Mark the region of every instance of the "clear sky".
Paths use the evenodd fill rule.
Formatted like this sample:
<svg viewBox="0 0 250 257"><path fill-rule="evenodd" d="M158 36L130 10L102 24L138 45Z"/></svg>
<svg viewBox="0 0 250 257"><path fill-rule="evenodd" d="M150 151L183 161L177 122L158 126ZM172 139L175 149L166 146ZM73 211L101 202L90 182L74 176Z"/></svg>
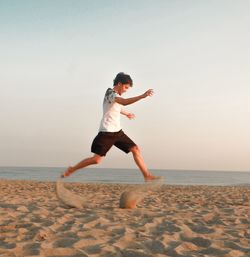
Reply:
<svg viewBox="0 0 250 257"><path fill-rule="evenodd" d="M134 1L50 0L8 0L0 0L0 88L0 115L1 119L0 134L0 166L68 166L90 155L90 145L97 132L102 113L102 103L104 94L107 88L112 86L113 79L118 72L122 71L131 75L134 81L134 87L123 97L129 97L140 94L149 88L153 88L155 92L154 96L127 107L128 111L135 112L136 120L122 119L123 130L140 146L146 163L150 168L163 169L193 169L250 171L250 15L250 0L148 0ZM114 148L110 152L100 167L136 168L131 155L126 155Z"/></svg>

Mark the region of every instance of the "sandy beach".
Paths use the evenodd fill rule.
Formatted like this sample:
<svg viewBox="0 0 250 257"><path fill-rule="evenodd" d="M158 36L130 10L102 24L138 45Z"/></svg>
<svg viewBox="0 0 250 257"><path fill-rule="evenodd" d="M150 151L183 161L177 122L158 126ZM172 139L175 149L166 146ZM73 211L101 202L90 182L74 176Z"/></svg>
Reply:
<svg viewBox="0 0 250 257"><path fill-rule="evenodd" d="M162 185L157 188L142 191L144 198L137 204L137 208L131 209L125 209L119 208L119 202L122 192L127 191L140 190L141 185L93 184L65 183L65 187L73 193L82 197L84 203L82 208L70 208L58 200L56 193L56 183L45 182L0 180L0 256L75 256L137 257L148 256L161 257L165 256L176 257L206 257L210 256L233 257L250 256L250 186L229 186L225 187L211 186L174 186Z"/></svg>

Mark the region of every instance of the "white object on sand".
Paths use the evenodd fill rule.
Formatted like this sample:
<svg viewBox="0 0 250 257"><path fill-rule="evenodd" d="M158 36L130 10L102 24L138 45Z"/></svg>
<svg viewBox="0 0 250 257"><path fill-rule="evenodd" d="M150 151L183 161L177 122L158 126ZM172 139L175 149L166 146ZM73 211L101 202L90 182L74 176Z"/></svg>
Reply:
<svg viewBox="0 0 250 257"><path fill-rule="evenodd" d="M64 187L64 183L60 180L62 179L58 179L56 182L56 192L58 199L66 205L70 207L79 208L85 207L83 206L85 205L84 203L86 202L84 198L70 191Z"/></svg>
<svg viewBox="0 0 250 257"><path fill-rule="evenodd" d="M131 209L136 208L136 205L145 198L145 197L149 192L150 191L158 189L163 185L163 179L156 179L158 180L153 180L150 182L146 182L146 184L140 185L133 189L128 190L123 192L120 197L120 201L119 206L121 208Z"/></svg>

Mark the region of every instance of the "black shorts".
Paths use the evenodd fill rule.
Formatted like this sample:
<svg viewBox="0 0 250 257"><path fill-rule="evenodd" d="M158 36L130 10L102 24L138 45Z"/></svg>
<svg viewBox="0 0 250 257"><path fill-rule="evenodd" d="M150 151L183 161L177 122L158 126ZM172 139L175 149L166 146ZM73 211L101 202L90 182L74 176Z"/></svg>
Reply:
<svg viewBox="0 0 250 257"><path fill-rule="evenodd" d="M94 139L91 148L91 152L92 152L101 156L105 156L112 146L114 145L118 148L126 153L130 152L131 147L136 146L136 144L121 130L117 132L99 132L97 136Z"/></svg>

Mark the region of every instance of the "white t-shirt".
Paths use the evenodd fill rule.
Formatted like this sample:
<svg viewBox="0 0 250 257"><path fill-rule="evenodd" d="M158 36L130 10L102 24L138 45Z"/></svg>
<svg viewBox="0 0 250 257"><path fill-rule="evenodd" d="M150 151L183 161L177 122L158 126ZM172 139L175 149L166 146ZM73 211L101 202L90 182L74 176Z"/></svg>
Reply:
<svg viewBox="0 0 250 257"><path fill-rule="evenodd" d="M117 132L121 130L120 119L120 115L122 106L116 102L115 101L115 97L117 97L117 93L112 89L108 88L105 94L103 104L103 115L100 126L99 131L104 132Z"/></svg>

